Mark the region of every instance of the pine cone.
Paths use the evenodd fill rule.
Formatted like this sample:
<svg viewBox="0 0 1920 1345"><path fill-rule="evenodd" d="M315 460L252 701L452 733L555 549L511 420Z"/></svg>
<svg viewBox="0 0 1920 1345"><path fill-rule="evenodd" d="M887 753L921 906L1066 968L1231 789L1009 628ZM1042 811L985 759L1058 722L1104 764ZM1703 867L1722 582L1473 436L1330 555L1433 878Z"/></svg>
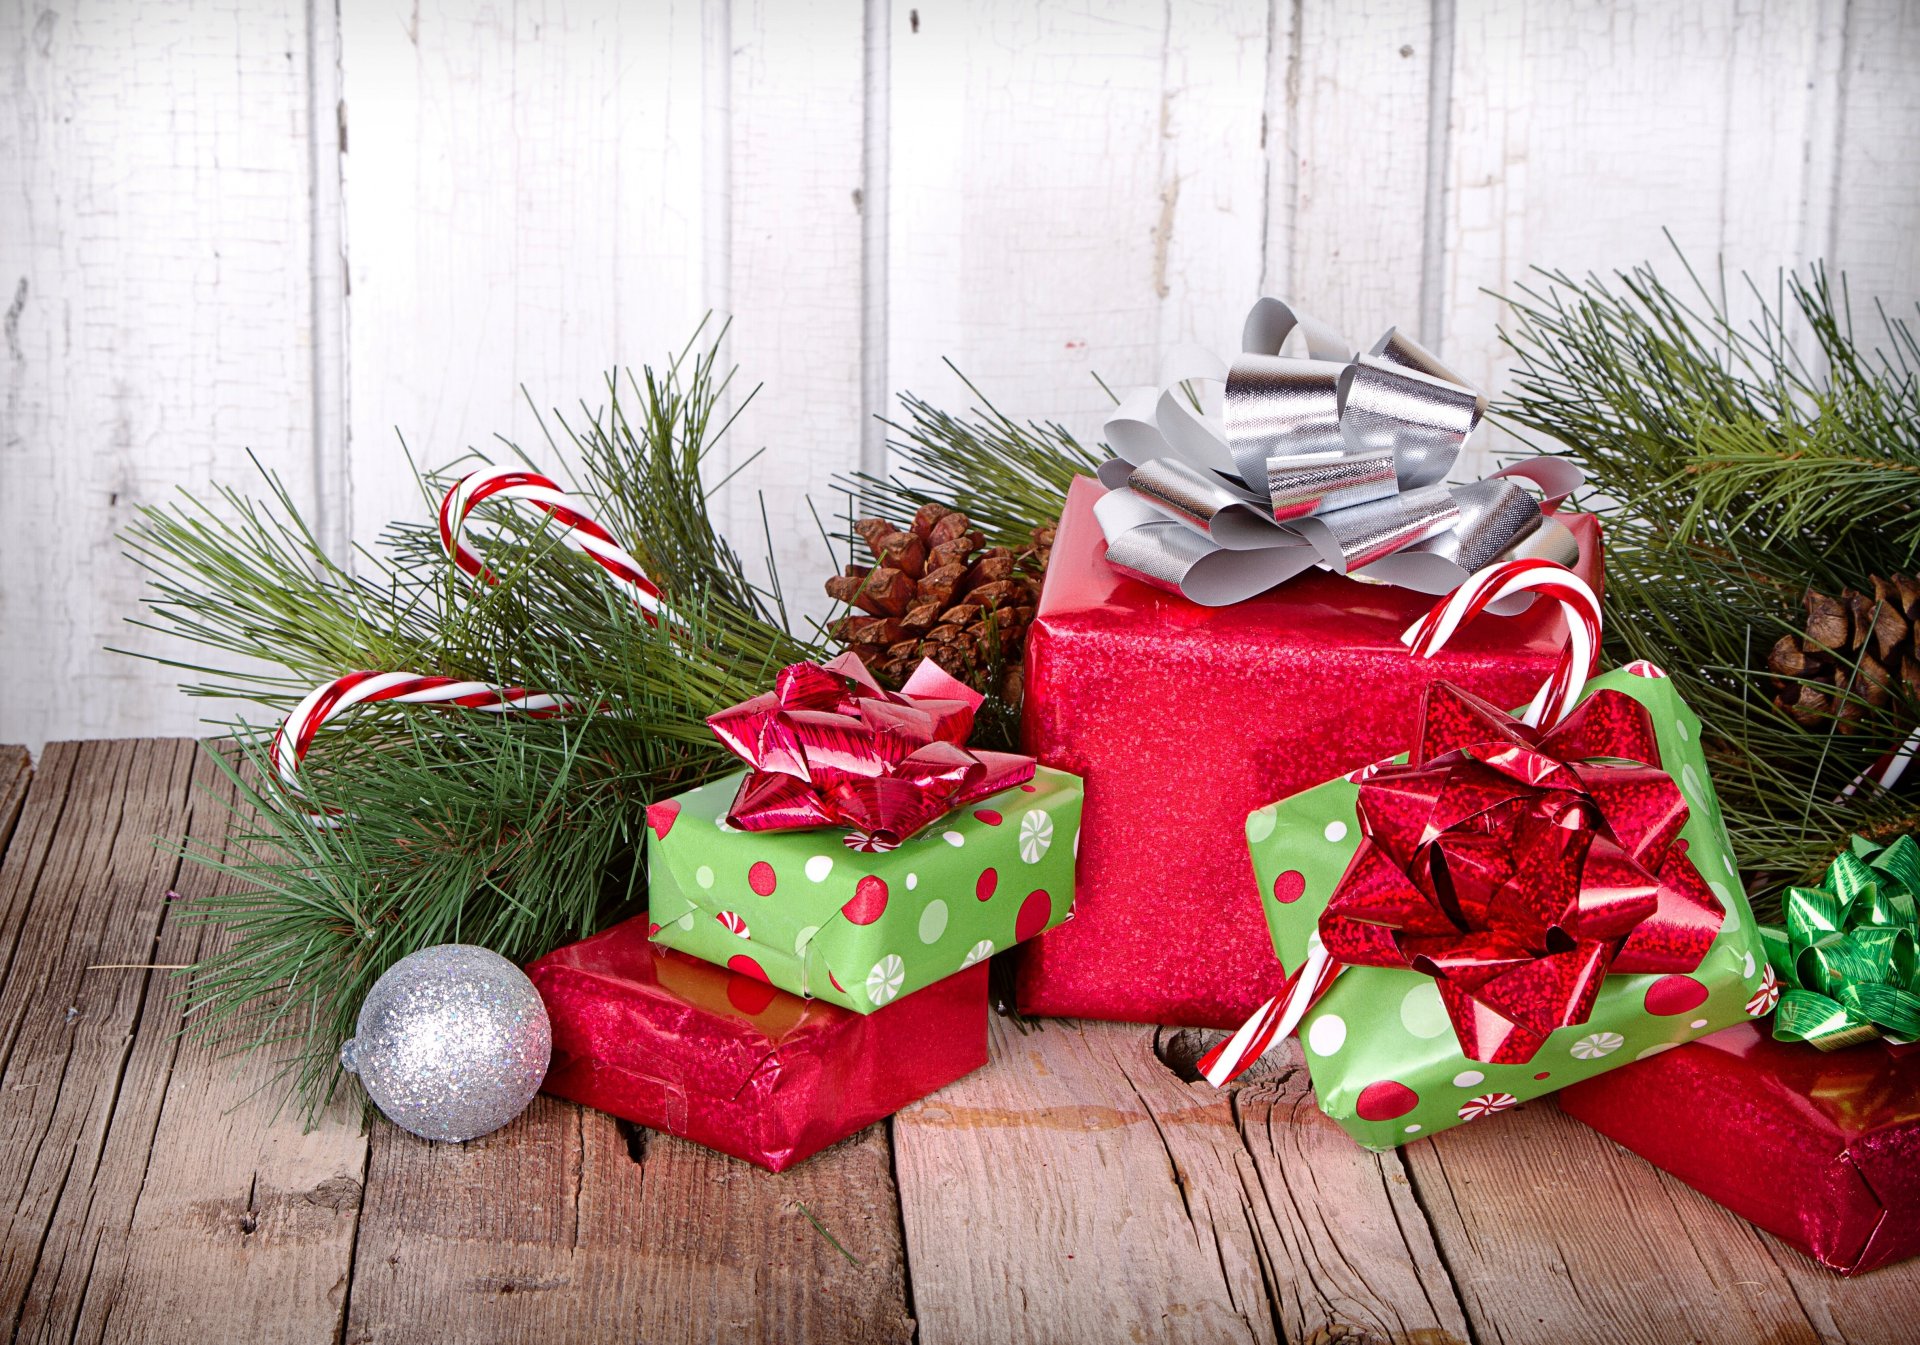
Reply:
<svg viewBox="0 0 1920 1345"><path fill-rule="evenodd" d="M1774 675L1775 705L1805 728L1816 728L1837 717L1839 732L1854 733L1868 706L1887 707L1898 697L1908 706L1920 701L1920 582L1896 573L1891 581L1871 575L1872 596L1848 590L1835 597L1809 590L1803 599L1807 614L1802 636L1782 635L1768 655L1767 666ZM1907 716L1900 727L1911 727Z"/></svg>
<svg viewBox="0 0 1920 1345"><path fill-rule="evenodd" d="M844 574L826 580L826 593L865 614L846 616L832 632L860 657L883 685L898 688L923 658L929 658L957 678L983 693L994 689L1011 704L1019 704L1025 633L1033 618L1054 535L1052 526L1033 530L1032 545L1016 553L1004 546L989 547L964 513L936 504L925 504L905 530L877 518L860 519L854 526L874 557L874 565L849 564ZM997 688L988 686L998 669L1002 681Z"/></svg>

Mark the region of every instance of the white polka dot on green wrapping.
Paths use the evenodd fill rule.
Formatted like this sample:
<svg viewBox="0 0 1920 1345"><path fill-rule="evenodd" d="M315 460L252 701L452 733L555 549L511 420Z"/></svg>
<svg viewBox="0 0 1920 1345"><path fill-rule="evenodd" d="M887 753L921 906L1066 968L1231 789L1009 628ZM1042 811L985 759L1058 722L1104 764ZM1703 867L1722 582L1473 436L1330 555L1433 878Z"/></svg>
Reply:
<svg viewBox="0 0 1920 1345"><path fill-rule="evenodd" d="M1690 737L1688 725L1684 719L1675 720L1675 726L1678 736L1682 742L1688 741Z"/></svg>
<svg viewBox="0 0 1920 1345"><path fill-rule="evenodd" d="M1708 880L1708 886L1725 911L1725 915L1720 932L1731 933L1741 928L1741 919L1727 886L1718 880Z"/></svg>
<svg viewBox="0 0 1920 1345"><path fill-rule="evenodd" d="M1417 1123L1409 1124L1404 1127L1404 1133L1413 1134L1420 1132L1423 1127Z"/></svg>
<svg viewBox="0 0 1920 1345"><path fill-rule="evenodd" d="M917 888L918 880L917 873L910 873L906 876L905 885L908 890L913 890Z"/></svg>
<svg viewBox="0 0 1920 1345"><path fill-rule="evenodd" d="M1698 802L1702 796L1702 780L1692 763L1684 763L1681 770L1681 785L1690 801Z"/></svg>
<svg viewBox="0 0 1920 1345"><path fill-rule="evenodd" d="M695 912L690 910L676 921L677 926L684 931L691 931L695 925Z"/></svg>
<svg viewBox="0 0 1920 1345"><path fill-rule="evenodd" d="M1346 837L1348 830L1347 824L1343 821L1335 820L1327 824L1324 830L1325 839L1332 843L1338 843Z"/></svg>
<svg viewBox="0 0 1920 1345"><path fill-rule="evenodd" d="M803 869L808 879L816 883L823 882L833 870L833 859L825 855L816 855L809 858Z"/></svg>
<svg viewBox="0 0 1920 1345"><path fill-rule="evenodd" d="M1400 1017L1404 1027L1410 1034L1423 1039L1435 1038L1449 1030L1451 1024L1435 981L1423 979L1420 983L1407 992L1400 1005Z"/></svg>
<svg viewBox="0 0 1920 1345"><path fill-rule="evenodd" d="M1464 1088L1471 1088L1483 1082L1485 1078L1484 1073L1476 1070L1465 1070L1453 1077L1452 1083L1457 1087Z"/></svg>
<svg viewBox="0 0 1920 1345"><path fill-rule="evenodd" d="M701 865L696 870L694 875L696 883L703 889L711 889L715 881L714 872L710 866Z"/></svg>
<svg viewBox="0 0 1920 1345"><path fill-rule="evenodd" d="M942 838L951 846L958 848L964 846L966 838L963 834L957 831L948 830L942 833Z"/></svg>
<svg viewBox="0 0 1920 1345"><path fill-rule="evenodd" d="M1343 1019L1332 1013L1323 1013L1309 1026L1307 1034L1307 1046L1314 1054L1324 1057L1334 1055L1344 1044L1347 1033L1347 1027Z"/></svg>
<svg viewBox="0 0 1920 1345"><path fill-rule="evenodd" d="M1273 832L1277 823L1277 810L1272 804L1249 813L1246 822L1246 834L1249 841L1256 843L1266 840Z"/></svg>
<svg viewBox="0 0 1920 1345"><path fill-rule="evenodd" d="M925 945L936 943L946 929L948 921L948 908L945 902L939 899L933 899L921 913L918 925L919 938Z"/></svg>
<svg viewBox="0 0 1920 1345"><path fill-rule="evenodd" d="M794 944L794 951L797 956L805 956L808 944L818 931L818 926L806 926L797 933Z"/></svg>

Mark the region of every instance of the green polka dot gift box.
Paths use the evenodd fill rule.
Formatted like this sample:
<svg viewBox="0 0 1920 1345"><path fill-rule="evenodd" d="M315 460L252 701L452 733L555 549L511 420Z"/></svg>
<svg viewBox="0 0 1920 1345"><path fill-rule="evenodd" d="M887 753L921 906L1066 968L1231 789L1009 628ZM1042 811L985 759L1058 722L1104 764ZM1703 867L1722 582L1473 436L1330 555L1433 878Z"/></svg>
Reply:
<svg viewBox="0 0 1920 1345"><path fill-rule="evenodd" d="M1591 786L1574 813L1546 808L1530 820L1477 823L1477 832L1419 850L1422 873L1378 871L1417 853L1381 832L1380 818L1403 804L1424 841L1479 809L1494 816L1509 775L1496 780L1474 760L1442 790L1428 794L1396 772L1372 766L1253 812L1246 830L1267 923L1280 961L1290 971L1313 956L1349 962L1304 1017L1298 1030L1322 1109L1367 1148L1386 1149L1467 1122L1477 1121L1636 1059L1642 1059L1771 1009L1766 957L1735 868L1723 818L1700 750L1699 722L1662 674L1642 663L1595 678L1567 723L1580 741L1557 751ZM1549 929L1523 977L1578 966L1555 982L1571 990L1584 1014L1557 999L1548 1032L1524 1011L1515 1014L1499 990L1521 981L1475 982L1513 948L1484 934L1461 935L1493 899L1563 913L1577 880L1583 915L1539 921ZM1585 877L1569 879L1561 866L1516 860L1513 845L1566 845L1556 831L1581 825L1604 836L1582 852ZM1628 925L1605 922L1621 902L1648 891L1656 873L1628 865L1640 859L1658 871L1660 913L1620 941ZM1409 884L1434 894L1435 912L1406 917L1393 893ZM1391 944L1402 965L1350 965L1373 939ZM1508 754L1511 770L1565 781L1522 746ZM1429 692L1422 749L1446 706L1440 685ZM1362 851L1361 790L1372 780L1367 816L1376 821L1368 855ZM1638 734L1633 756L1623 760L1608 734ZM1446 980L1411 966L1424 949ZM1610 965L1653 966L1658 970L1607 973ZM1587 934L1565 931L1576 919L1596 924ZM1338 920L1322 921L1339 888ZM1583 949L1612 948L1582 963Z"/></svg>
<svg viewBox="0 0 1920 1345"><path fill-rule="evenodd" d="M847 847L843 828L742 832L726 822L745 772L724 777L649 808L649 915L655 941L792 991L867 1014L1057 925L1072 914L1074 867L1082 809L1082 782L1073 775L1040 766L1031 780L988 796L929 824L890 850L869 853Z"/></svg>

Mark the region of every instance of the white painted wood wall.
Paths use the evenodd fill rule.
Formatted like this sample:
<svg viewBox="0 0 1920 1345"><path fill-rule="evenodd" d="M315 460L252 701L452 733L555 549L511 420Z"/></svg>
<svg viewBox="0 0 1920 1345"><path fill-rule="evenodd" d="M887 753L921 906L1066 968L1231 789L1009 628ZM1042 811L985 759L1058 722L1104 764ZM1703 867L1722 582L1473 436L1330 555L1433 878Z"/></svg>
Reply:
<svg viewBox="0 0 1920 1345"><path fill-rule="evenodd" d="M1920 289L1920 14L1907 0L1130 0L1036 3L1032 0L0 0L7 97L0 119L0 307L5 310L0 472L0 741L194 731L198 713L165 670L102 651L107 642L154 647L122 621L137 610L139 578L114 541L135 505L247 476L246 449L281 475L335 549L418 510L395 430L429 460L534 431L521 384L544 406L598 399L604 369L659 358L710 308L734 315L731 356L766 386L733 435L735 454L768 447L747 482L765 492L790 590L811 592L824 566L802 496L885 451L874 417L901 388L960 403L948 356L1007 409L1095 435L1105 400L1090 374L1117 385L1150 380L1168 343L1231 340L1245 304L1263 291L1290 295L1361 339L1401 322L1489 385L1502 377L1494 298L1536 263L1578 271L1665 256L1664 225L1697 261L1765 272L1823 255L1848 270L1854 292L1910 306ZM758 512L750 489L731 492L738 536Z"/></svg>

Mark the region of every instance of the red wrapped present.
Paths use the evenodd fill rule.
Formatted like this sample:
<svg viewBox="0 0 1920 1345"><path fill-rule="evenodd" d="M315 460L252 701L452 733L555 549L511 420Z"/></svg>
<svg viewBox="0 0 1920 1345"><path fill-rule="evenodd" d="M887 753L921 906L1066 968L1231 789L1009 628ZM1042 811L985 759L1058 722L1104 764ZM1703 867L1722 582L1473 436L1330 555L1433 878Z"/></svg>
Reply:
<svg viewBox="0 0 1920 1345"><path fill-rule="evenodd" d="M1244 837L1250 811L1402 750L1427 685L1439 678L1499 706L1522 705L1552 673L1568 632L1556 604L1538 603L1518 615L1465 626L1432 661L1411 658L1400 635L1433 606L1428 593L1311 570L1260 596L1211 608L1124 576L1106 562L1106 541L1093 513L1102 487L1083 478L1070 491L1027 647L1024 746L1044 763L1084 777L1086 787L1075 918L1025 947L1015 983L1024 1013L1235 1028L1275 991L1280 980ZM1576 572L1598 591L1601 542L1591 516L1559 515L1580 545Z"/></svg>
<svg viewBox="0 0 1920 1345"><path fill-rule="evenodd" d="M1765 1022L1750 1021L1561 1090L1561 1109L1841 1274L1853 1274L1920 1254L1920 1055L1875 1043L1827 1053L1798 1042L1773 1039Z"/></svg>
<svg viewBox="0 0 1920 1345"><path fill-rule="evenodd" d="M527 969L547 1005L553 1033L553 1058L544 1091L780 1171L982 1066L987 1060L987 965L983 962L865 1016L784 990L660 946L649 939L649 922L644 915L548 954Z"/></svg>

